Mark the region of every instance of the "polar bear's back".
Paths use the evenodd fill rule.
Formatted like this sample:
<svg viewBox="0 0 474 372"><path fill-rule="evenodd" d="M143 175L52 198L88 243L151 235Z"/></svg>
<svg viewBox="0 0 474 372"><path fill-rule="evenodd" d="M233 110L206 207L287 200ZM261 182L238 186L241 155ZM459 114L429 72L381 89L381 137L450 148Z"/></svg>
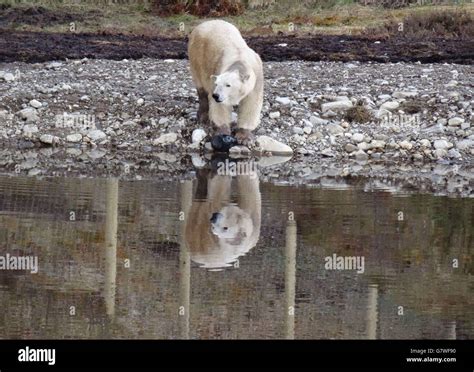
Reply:
<svg viewBox="0 0 474 372"><path fill-rule="evenodd" d="M248 46L242 37L239 30L235 26L228 22L221 20L212 20L210 21L206 21L197 26L192 32L190 36L190 41L192 44L193 40L204 39L212 39L212 45L222 48L231 46L239 48L245 48Z"/></svg>

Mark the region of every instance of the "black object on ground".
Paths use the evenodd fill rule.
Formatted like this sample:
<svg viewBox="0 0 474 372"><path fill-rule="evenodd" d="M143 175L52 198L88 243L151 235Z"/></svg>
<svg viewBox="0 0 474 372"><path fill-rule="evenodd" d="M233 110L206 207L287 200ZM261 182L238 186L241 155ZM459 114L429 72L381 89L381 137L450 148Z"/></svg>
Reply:
<svg viewBox="0 0 474 372"><path fill-rule="evenodd" d="M220 152L227 152L231 149L230 148L237 145L237 139L234 137L230 135L224 135L220 134L222 135L216 135L212 138L211 143L212 146L215 151Z"/></svg>

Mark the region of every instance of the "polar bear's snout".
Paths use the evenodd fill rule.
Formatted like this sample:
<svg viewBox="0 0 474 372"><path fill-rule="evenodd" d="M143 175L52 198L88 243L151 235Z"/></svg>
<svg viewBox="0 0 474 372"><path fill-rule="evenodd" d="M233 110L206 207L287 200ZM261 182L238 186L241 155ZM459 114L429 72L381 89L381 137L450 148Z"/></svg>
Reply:
<svg viewBox="0 0 474 372"><path fill-rule="evenodd" d="M223 100L220 99L220 95L218 93L214 93L213 92L212 97L217 103L221 103Z"/></svg>
<svg viewBox="0 0 474 372"><path fill-rule="evenodd" d="M222 214L220 213L213 213L210 219L210 222L214 224L215 222L216 224L221 217L222 219Z"/></svg>

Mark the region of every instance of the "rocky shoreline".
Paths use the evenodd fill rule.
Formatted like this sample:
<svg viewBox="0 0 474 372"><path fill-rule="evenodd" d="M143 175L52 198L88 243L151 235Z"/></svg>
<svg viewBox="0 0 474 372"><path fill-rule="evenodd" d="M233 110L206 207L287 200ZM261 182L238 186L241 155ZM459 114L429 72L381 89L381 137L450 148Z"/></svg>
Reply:
<svg viewBox="0 0 474 372"><path fill-rule="evenodd" d="M265 97L261 124L255 134L269 136L290 146L295 153L290 162L267 168L270 179L312 180L324 177L393 177L409 183L410 177L431 179L427 188L435 191L453 189L457 194L470 195L473 188L474 144L473 103L474 67L467 65L450 64L303 62L265 62ZM0 171L36 175L54 174L55 170L69 168L88 173L105 174L102 168L122 173L128 156L134 171L126 176L138 175L145 177L158 171L171 176L186 174L193 165L186 154L205 156L209 148L208 128L197 128L195 120L197 101L186 60L156 60L150 59L113 61L83 59L30 64L17 62L0 65L0 141L2 148ZM158 168L150 170L146 160L158 159ZM29 155L38 160L26 164Z"/></svg>

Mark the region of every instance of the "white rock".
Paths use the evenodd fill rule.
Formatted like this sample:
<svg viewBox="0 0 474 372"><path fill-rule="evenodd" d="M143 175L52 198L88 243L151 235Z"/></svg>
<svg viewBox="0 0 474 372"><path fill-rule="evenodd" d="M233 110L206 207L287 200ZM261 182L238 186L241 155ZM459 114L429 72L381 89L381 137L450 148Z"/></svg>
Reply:
<svg viewBox="0 0 474 372"><path fill-rule="evenodd" d="M242 155L247 155L251 153L250 149L248 147L239 145L238 146L234 146L230 148L229 153L231 155L235 157L235 156Z"/></svg>
<svg viewBox="0 0 474 372"><path fill-rule="evenodd" d="M365 136L363 134L359 133L355 133L354 135L353 133L352 140L357 143L363 142Z"/></svg>
<svg viewBox="0 0 474 372"><path fill-rule="evenodd" d="M3 79L7 82L11 82L15 80L15 76L11 73L6 73L2 75Z"/></svg>
<svg viewBox="0 0 474 372"><path fill-rule="evenodd" d="M309 135L310 134L312 133L312 127L310 126L305 126L303 129L304 133Z"/></svg>
<svg viewBox="0 0 474 372"><path fill-rule="evenodd" d="M381 140L372 140L372 142L370 144L370 148L377 148L382 149L386 146L386 142Z"/></svg>
<svg viewBox="0 0 474 372"><path fill-rule="evenodd" d="M335 135L340 134L344 132L344 128L337 124L331 123L327 125L326 128L328 132L329 133Z"/></svg>
<svg viewBox="0 0 474 372"><path fill-rule="evenodd" d="M356 152L355 153L355 157L357 160L364 161L368 159L368 153L367 155L364 151L360 150Z"/></svg>
<svg viewBox="0 0 474 372"><path fill-rule="evenodd" d="M403 149L407 150L411 150L413 148L413 144L409 141L405 140L399 143L399 146Z"/></svg>
<svg viewBox="0 0 474 372"><path fill-rule="evenodd" d="M440 149L435 149L433 152L434 156L439 159L439 158L443 158L446 157L448 153L446 149L444 149L438 148Z"/></svg>
<svg viewBox="0 0 474 372"><path fill-rule="evenodd" d="M35 99L31 99L33 100L30 100L29 105L36 109L37 109L41 107L42 107L42 103Z"/></svg>
<svg viewBox="0 0 474 372"><path fill-rule="evenodd" d="M33 134L38 133L38 127L35 125L25 125L23 128L23 133L25 137L31 138Z"/></svg>
<svg viewBox="0 0 474 372"><path fill-rule="evenodd" d="M279 103L283 105L288 105L292 102L291 101L289 97L278 97L274 100Z"/></svg>
<svg viewBox="0 0 474 372"><path fill-rule="evenodd" d="M192 154L191 157L192 163L195 168L202 168L207 164L204 158L197 154Z"/></svg>
<svg viewBox="0 0 474 372"><path fill-rule="evenodd" d="M384 109L390 111L392 111L398 109L400 105L399 102L395 101L390 101L383 103L380 107L380 109Z"/></svg>
<svg viewBox="0 0 474 372"><path fill-rule="evenodd" d="M77 143L82 141L82 135L79 133L75 133L73 134L67 135L66 140L68 142Z"/></svg>
<svg viewBox="0 0 474 372"><path fill-rule="evenodd" d="M143 105L144 101L144 100L143 98L139 98L136 102L137 105L139 106Z"/></svg>
<svg viewBox="0 0 474 372"><path fill-rule="evenodd" d="M57 61L53 61L46 65L46 68L49 69L57 68L62 66L64 64L61 62Z"/></svg>
<svg viewBox="0 0 474 372"><path fill-rule="evenodd" d="M207 135L207 134L204 129L199 128L197 129L195 129L192 134L192 143L200 143Z"/></svg>
<svg viewBox="0 0 474 372"><path fill-rule="evenodd" d="M421 146L427 148L431 148L431 142L427 139L422 139L419 141Z"/></svg>
<svg viewBox="0 0 474 372"><path fill-rule="evenodd" d="M398 98L403 98L414 97L418 95L418 92L414 91L397 91L392 94L392 96L395 98L400 99Z"/></svg>
<svg viewBox="0 0 474 372"><path fill-rule="evenodd" d="M392 98L392 96L388 94L382 94L378 96L378 99L382 101L386 101Z"/></svg>
<svg viewBox="0 0 474 372"><path fill-rule="evenodd" d="M106 138L106 134L102 131L97 129L93 130L92 130L87 133L87 137L88 137L94 142L96 142Z"/></svg>
<svg viewBox="0 0 474 372"><path fill-rule="evenodd" d="M270 137L262 135L257 137L255 141L257 149L260 151L269 152L276 155L292 154L293 150L289 146L278 141Z"/></svg>
<svg viewBox="0 0 474 372"><path fill-rule="evenodd" d="M368 149L369 149L369 144L366 142L362 142L357 145L357 146L360 150L364 151Z"/></svg>
<svg viewBox="0 0 474 372"><path fill-rule="evenodd" d="M444 150L450 148L449 143L448 141L444 140L440 139L442 140L435 140L433 145L436 150L442 149Z"/></svg>
<svg viewBox="0 0 474 372"><path fill-rule="evenodd" d="M59 138L49 134L42 134L39 139L42 143L49 144L57 143Z"/></svg>
<svg viewBox="0 0 474 372"><path fill-rule="evenodd" d="M37 112L34 108L28 107L18 112L19 116L24 120L28 122L32 122L37 120L38 118Z"/></svg>
<svg viewBox="0 0 474 372"><path fill-rule="evenodd" d="M269 116L271 120L272 119L275 119L280 118L280 112L276 111L274 112L270 112Z"/></svg>
<svg viewBox="0 0 474 372"><path fill-rule="evenodd" d="M451 158L453 158L457 159L462 157L460 153L455 149L453 148L448 151L448 156Z"/></svg>
<svg viewBox="0 0 474 372"><path fill-rule="evenodd" d="M465 150L473 149L474 147L474 141L469 139L464 139L462 140L457 142L456 147L460 150L464 151Z"/></svg>
<svg viewBox="0 0 474 372"><path fill-rule="evenodd" d="M169 133L162 135L158 138L153 141L153 145L166 145L171 144L177 141L177 134L172 132L173 133Z"/></svg>
<svg viewBox="0 0 474 372"><path fill-rule="evenodd" d="M451 126L460 126L463 122L464 124L464 119L460 117L455 117L450 119L449 118L448 125Z"/></svg>
<svg viewBox="0 0 474 372"><path fill-rule="evenodd" d="M351 101L349 100L342 100L340 101L339 101L324 103L321 105L321 109L323 113L325 113L329 111L337 112L338 111L344 111L352 107L353 105Z"/></svg>
<svg viewBox="0 0 474 372"><path fill-rule="evenodd" d="M323 125L327 124L328 120L323 119L316 116L311 116L309 120L310 120L311 124L316 125Z"/></svg>

